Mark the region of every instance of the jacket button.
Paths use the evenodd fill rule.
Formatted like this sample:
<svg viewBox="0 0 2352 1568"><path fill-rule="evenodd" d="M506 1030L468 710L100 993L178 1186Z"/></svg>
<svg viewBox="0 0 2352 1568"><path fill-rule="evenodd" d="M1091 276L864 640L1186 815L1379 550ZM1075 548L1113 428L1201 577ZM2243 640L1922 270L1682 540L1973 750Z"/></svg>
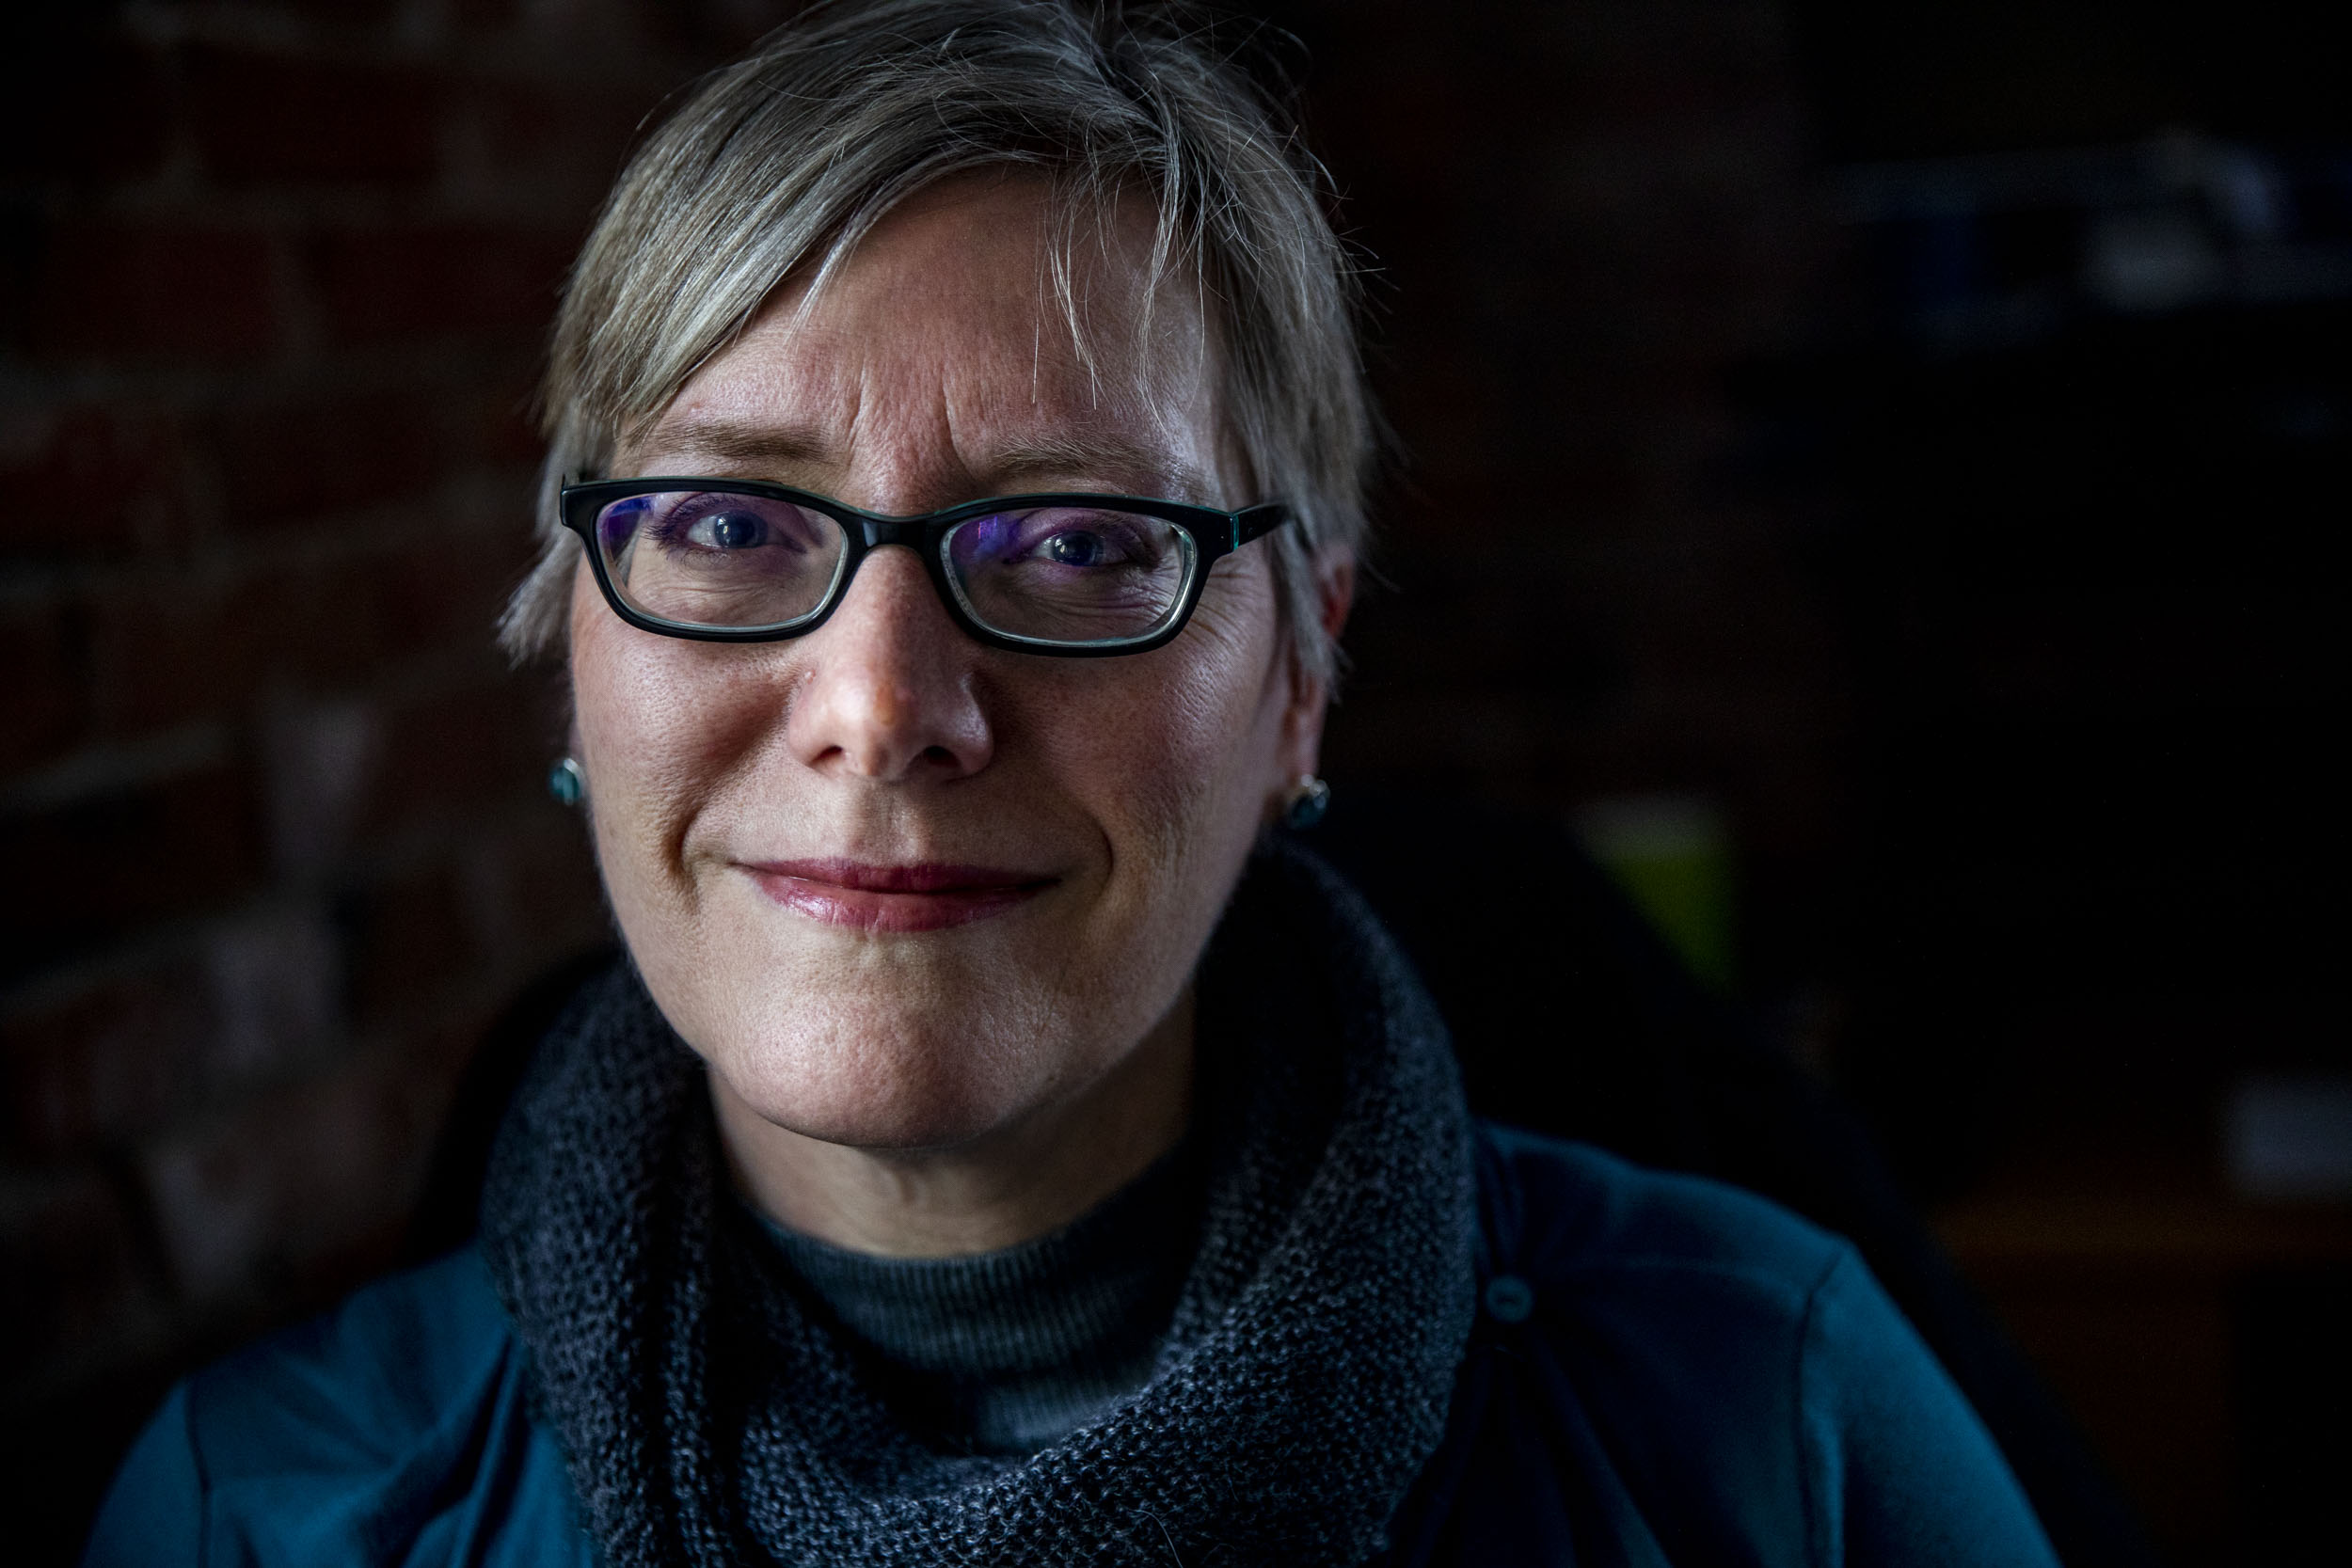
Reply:
<svg viewBox="0 0 2352 1568"><path fill-rule="evenodd" d="M1519 1324L1532 1315L1534 1306L1534 1292L1529 1283L1519 1276L1505 1274L1496 1275L1486 1283L1484 1293L1484 1303L1488 1314L1503 1324Z"/></svg>

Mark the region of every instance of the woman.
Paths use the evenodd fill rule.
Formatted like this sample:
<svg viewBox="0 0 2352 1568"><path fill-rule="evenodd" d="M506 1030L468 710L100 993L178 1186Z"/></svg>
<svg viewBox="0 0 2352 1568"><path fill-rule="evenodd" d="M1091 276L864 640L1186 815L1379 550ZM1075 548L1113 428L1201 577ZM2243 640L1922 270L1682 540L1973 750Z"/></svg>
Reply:
<svg viewBox="0 0 2352 1568"><path fill-rule="evenodd" d="M1317 809L1316 747L1359 541L1368 427L1342 255L1292 136L1213 43L1155 14L1015 0L898 0L827 8L701 86L632 161L580 260L560 317L550 377L547 552L504 626L517 653L566 652L577 717L564 784L581 798L629 962L585 989L545 1041L500 1133L477 1244L183 1385L127 1462L89 1558L297 1562L2047 1562L2034 1517L1969 1409L1845 1246L1752 1197L1471 1123L1427 999L1351 891L1272 830Z"/></svg>

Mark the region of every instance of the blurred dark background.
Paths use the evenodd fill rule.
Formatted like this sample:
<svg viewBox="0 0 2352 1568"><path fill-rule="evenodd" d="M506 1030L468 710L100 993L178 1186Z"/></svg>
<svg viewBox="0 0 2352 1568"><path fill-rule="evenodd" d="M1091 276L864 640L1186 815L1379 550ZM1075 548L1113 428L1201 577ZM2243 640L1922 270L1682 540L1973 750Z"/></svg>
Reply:
<svg viewBox="0 0 2352 1568"><path fill-rule="evenodd" d="M2176 1563L2344 1562L2352 1268L2352 1045L2343 986L2344 616L2333 552L2352 456L2352 11L2317 6L1784 0L1285 0L1255 8L1304 42L1311 125L1372 274L1376 372L1399 450L1378 510L1385 538L1327 756L1334 789L1464 799L1578 831L1707 979L1861 1110L1963 1270L2053 1385ZM395 1259L456 1079L489 1022L534 976L606 934L578 827L541 793L557 735L546 683L506 673L487 628L527 553L531 388L559 276L643 114L781 14L755 0L153 0L18 7L0 31L12 125L0 139L0 1463L19 1560L69 1560L106 1471L170 1377L258 1330L315 1308Z"/></svg>

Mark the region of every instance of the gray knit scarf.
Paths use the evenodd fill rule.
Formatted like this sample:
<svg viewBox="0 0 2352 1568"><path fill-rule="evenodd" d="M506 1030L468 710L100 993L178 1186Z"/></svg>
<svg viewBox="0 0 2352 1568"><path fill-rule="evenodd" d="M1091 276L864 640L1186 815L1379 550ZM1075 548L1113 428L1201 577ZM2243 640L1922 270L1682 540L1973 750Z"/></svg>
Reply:
<svg viewBox="0 0 2352 1568"><path fill-rule="evenodd" d="M829 1330L772 1248L744 1243L717 1199L723 1178L703 1071L626 967L589 986L544 1042L501 1132L485 1190L482 1246L532 1360L540 1409L563 1443L586 1522L612 1565L847 1564L1358 1564L1380 1553L1389 1519L1438 1444L1471 1317L1473 1201L1465 1109L1441 1022L1389 939L1353 893L1309 855L1279 847L1257 858L1211 944L1199 976L1200 1123L1206 1188L1200 1243L1151 1382L1066 1439L1023 1459L944 1453L911 1435L883 1407L855 1353Z"/></svg>

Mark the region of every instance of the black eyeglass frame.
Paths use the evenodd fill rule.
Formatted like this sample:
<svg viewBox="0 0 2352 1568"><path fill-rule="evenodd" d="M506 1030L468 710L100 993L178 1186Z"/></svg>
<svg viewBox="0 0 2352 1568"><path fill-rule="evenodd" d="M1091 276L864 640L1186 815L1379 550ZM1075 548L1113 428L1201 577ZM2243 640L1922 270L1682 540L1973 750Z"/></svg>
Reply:
<svg viewBox="0 0 2352 1568"><path fill-rule="evenodd" d="M652 633L702 641L754 642L783 641L804 635L821 626L842 601L866 556L890 544L911 547L921 561L944 607L961 630L987 646L1049 657L1088 657L1145 653L1163 646L1181 633L1195 610L1215 562L1294 519L1289 505L1276 500L1231 512L1158 499L1083 492L1048 492L981 499L923 515L893 515L866 511L823 496L761 481L686 476L653 476L564 483L559 492L560 521L581 540L607 605L628 625ZM948 573L942 544L956 526L997 512L1057 506L1082 506L1140 514L1170 523L1184 532L1193 549L1193 562L1182 594L1160 626L1136 638L1098 642L1057 642L998 631L977 621L963 604ZM743 495L781 501L820 513L843 526L845 556L820 604L793 621L746 627L712 626L669 620L631 607L612 580L595 531L597 518L612 503L643 495L681 491Z"/></svg>

